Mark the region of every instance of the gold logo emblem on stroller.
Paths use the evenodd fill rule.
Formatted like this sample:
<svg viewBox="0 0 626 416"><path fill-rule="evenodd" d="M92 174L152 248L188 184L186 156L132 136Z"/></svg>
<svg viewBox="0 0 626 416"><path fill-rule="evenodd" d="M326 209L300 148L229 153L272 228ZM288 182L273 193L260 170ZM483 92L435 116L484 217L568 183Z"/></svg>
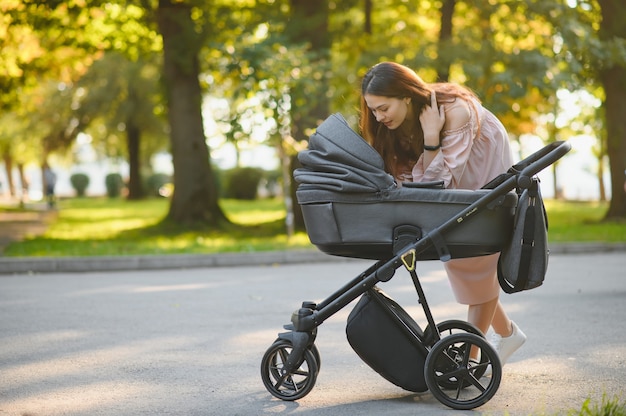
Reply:
<svg viewBox="0 0 626 416"><path fill-rule="evenodd" d="M415 269L416 257L416 251L415 249L411 249L401 255L401 259L406 269L410 272L414 270Z"/></svg>

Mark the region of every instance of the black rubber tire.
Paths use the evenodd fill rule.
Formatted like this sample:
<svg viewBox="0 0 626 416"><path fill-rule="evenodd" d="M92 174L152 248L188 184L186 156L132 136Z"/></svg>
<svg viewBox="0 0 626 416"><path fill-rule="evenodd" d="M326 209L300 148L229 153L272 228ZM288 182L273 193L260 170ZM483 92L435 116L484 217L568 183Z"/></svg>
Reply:
<svg viewBox="0 0 626 416"><path fill-rule="evenodd" d="M293 349L291 342L284 340L278 340L271 345L265 353L262 359L261 366L261 376L265 387L272 395L282 400L289 401L295 401L307 395L314 387L318 373L318 366L316 358L310 348L306 350L296 369L290 372L285 372L284 365Z"/></svg>
<svg viewBox="0 0 626 416"><path fill-rule="evenodd" d="M313 354L316 360L317 364L317 369L318 375L321 368L321 356L319 350L315 344L312 344L309 348ZM273 342L278 342L282 339L278 338Z"/></svg>
<svg viewBox="0 0 626 416"><path fill-rule="evenodd" d="M467 321L459 320L447 320L436 324L436 326L441 338L457 333L470 333L475 334L484 338L484 334L475 326ZM487 357L480 356L480 361L481 367L477 368L476 377L479 378L486 372L488 367L487 362ZM447 382L442 379L441 384L442 387L451 389L456 388L457 385L456 381ZM431 327L427 327L424 331L424 336L425 340L431 339L429 332Z"/></svg>
<svg viewBox="0 0 626 416"><path fill-rule="evenodd" d="M493 397L499 388L502 375L502 368L496 352L484 338L478 335L470 333L460 333L447 336L443 338L433 346L426 358L424 371L426 383L431 393L443 404L451 408L459 410L470 410L483 405ZM472 363L469 358L469 352L472 347L479 348L481 355L481 363ZM487 377L482 376L489 365L492 369L491 375Z"/></svg>
<svg viewBox="0 0 626 416"><path fill-rule="evenodd" d="M454 333L462 332L471 333L484 337L484 335L477 327L470 323L466 321L460 320L447 320L436 324L437 329L441 337L453 334ZM424 339L428 341L431 337L430 332L432 327L427 326L424 331Z"/></svg>

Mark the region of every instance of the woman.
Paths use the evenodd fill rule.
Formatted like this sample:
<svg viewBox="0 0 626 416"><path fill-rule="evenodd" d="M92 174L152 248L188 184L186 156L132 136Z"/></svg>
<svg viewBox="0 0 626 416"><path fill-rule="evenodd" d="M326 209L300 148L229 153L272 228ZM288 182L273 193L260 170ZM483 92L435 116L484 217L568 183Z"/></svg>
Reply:
<svg viewBox="0 0 626 416"><path fill-rule="evenodd" d="M513 165L506 131L500 121L490 112L482 106L474 94L458 85L449 83L427 84L412 70L405 66L390 62L383 62L369 69L362 82L361 111L360 127L362 134L383 157L387 171L395 177L398 183L443 180L446 188L478 189ZM468 305L468 320L486 334L490 326L495 330L490 341L498 353L502 364L525 342L526 336L508 317L499 301L500 286L497 280L497 264L499 253L487 256L454 260L444 263L457 302Z"/></svg>

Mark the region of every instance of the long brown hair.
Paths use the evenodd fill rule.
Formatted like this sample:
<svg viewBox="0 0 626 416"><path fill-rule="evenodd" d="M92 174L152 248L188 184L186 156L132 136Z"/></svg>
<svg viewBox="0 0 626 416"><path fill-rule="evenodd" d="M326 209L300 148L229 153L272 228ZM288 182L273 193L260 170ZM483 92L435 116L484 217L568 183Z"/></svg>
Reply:
<svg viewBox="0 0 626 416"><path fill-rule="evenodd" d="M362 81L361 90L361 110L359 127L362 135L375 149L383 158L387 171L395 177L399 176L405 168L413 165L423 151L424 134L419 120L419 116L425 106L431 104L431 92L435 91L438 104L452 102L457 98L462 98L471 102L471 98L476 98L472 92L458 85L450 83L441 83L427 84L411 69L403 65L392 62L382 62L369 69ZM363 97L367 94L392 98L410 98L412 103L415 137L417 141L419 152L414 149L409 151L401 149L396 132L389 129L383 124L378 122Z"/></svg>

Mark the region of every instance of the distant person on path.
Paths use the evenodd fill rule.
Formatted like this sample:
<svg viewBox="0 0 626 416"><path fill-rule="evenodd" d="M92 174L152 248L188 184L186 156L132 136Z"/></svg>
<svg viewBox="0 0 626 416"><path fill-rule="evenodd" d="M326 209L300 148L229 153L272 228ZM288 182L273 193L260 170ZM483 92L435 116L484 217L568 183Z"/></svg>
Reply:
<svg viewBox="0 0 626 416"><path fill-rule="evenodd" d="M57 179L57 175L50 167L47 163L44 164L43 175L44 181L45 197L49 208L51 209L55 208L56 203L54 191Z"/></svg>

